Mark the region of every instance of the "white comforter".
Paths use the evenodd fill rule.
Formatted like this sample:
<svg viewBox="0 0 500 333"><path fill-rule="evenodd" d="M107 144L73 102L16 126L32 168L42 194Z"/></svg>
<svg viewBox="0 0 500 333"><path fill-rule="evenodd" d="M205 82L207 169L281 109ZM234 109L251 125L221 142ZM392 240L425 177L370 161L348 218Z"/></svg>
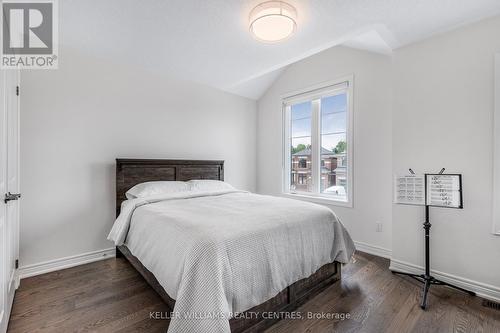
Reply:
<svg viewBox="0 0 500 333"><path fill-rule="evenodd" d="M157 279L171 297L176 300L173 317L167 332L230 332L229 318L271 298L291 284L312 274L323 265L336 261L347 263L355 250L351 237L331 210L322 206L290 199L258 195L240 191L218 191L214 192L188 192L124 201L122 210L108 237L118 245L126 244L130 250Z"/></svg>

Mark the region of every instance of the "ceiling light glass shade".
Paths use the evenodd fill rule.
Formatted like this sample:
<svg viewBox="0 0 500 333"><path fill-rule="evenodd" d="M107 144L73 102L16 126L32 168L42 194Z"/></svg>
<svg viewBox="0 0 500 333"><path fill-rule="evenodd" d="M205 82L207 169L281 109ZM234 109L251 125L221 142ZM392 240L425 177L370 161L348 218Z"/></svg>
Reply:
<svg viewBox="0 0 500 333"><path fill-rule="evenodd" d="M254 8L250 14L250 30L254 37L258 40L271 43L281 41L292 35L296 29L297 11L293 6L281 1L269 1L260 4Z"/></svg>

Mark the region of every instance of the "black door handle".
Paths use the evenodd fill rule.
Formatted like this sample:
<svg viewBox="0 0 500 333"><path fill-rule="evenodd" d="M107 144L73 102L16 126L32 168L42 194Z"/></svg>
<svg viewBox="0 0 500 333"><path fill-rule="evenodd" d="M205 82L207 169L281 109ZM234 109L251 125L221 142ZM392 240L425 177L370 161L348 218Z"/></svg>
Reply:
<svg viewBox="0 0 500 333"><path fill-rule="evenodd" d="M21 197L21 196L20 192L19 194L13 194L9 192L8 193L4 195L6 196L5 197L4 202L7 203L10 201L17 200Z"/></svg>

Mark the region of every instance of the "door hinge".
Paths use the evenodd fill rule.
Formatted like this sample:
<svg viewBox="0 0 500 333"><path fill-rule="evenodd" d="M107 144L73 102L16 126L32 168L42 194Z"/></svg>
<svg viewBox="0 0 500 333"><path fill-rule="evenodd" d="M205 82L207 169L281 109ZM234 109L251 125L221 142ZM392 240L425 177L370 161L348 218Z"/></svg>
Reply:
<svg viewBox="0 0 500 333"><path fill-rule="evenodd" d="M18 269L19 267L19 261L17 258L15 261L15 269Z"/></svg>
<svg viewBox="0 0 500 333"><path fill-rule="evenodd" d="M19 96L20 92L20 87L18 86L16 86L16 95Z"/></svg>

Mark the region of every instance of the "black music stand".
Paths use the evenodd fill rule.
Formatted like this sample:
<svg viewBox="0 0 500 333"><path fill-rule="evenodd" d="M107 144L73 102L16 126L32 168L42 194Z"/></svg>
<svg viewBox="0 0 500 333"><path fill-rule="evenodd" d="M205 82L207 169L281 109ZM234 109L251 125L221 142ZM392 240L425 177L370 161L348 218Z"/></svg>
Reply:
<svg viewBox="0 0 500 333"><path fill-rule="evenodd" d="M423 224L423 227L425 231L425 270L424 274L416 274L394 271L392 273L411 277L424 284L423 289L422 299L420 307L425 310L427 306L427 297L431 285L444 285L456 289L474 296L476 295L476 293L437 279L431 275L430 268L430 231L431 225L429 215L429 210L431 206L428 202L427 197L427 177L434 174L425 174L425 220ZM458 207L451 207L461 209L463 208L461 175L452 175L459 177L460 189L460 202ZM444 167L439 173L434 175L443 175ZM409 172L413 173L411 168ZM437 206L441 208L445 206Z"/></svg>

